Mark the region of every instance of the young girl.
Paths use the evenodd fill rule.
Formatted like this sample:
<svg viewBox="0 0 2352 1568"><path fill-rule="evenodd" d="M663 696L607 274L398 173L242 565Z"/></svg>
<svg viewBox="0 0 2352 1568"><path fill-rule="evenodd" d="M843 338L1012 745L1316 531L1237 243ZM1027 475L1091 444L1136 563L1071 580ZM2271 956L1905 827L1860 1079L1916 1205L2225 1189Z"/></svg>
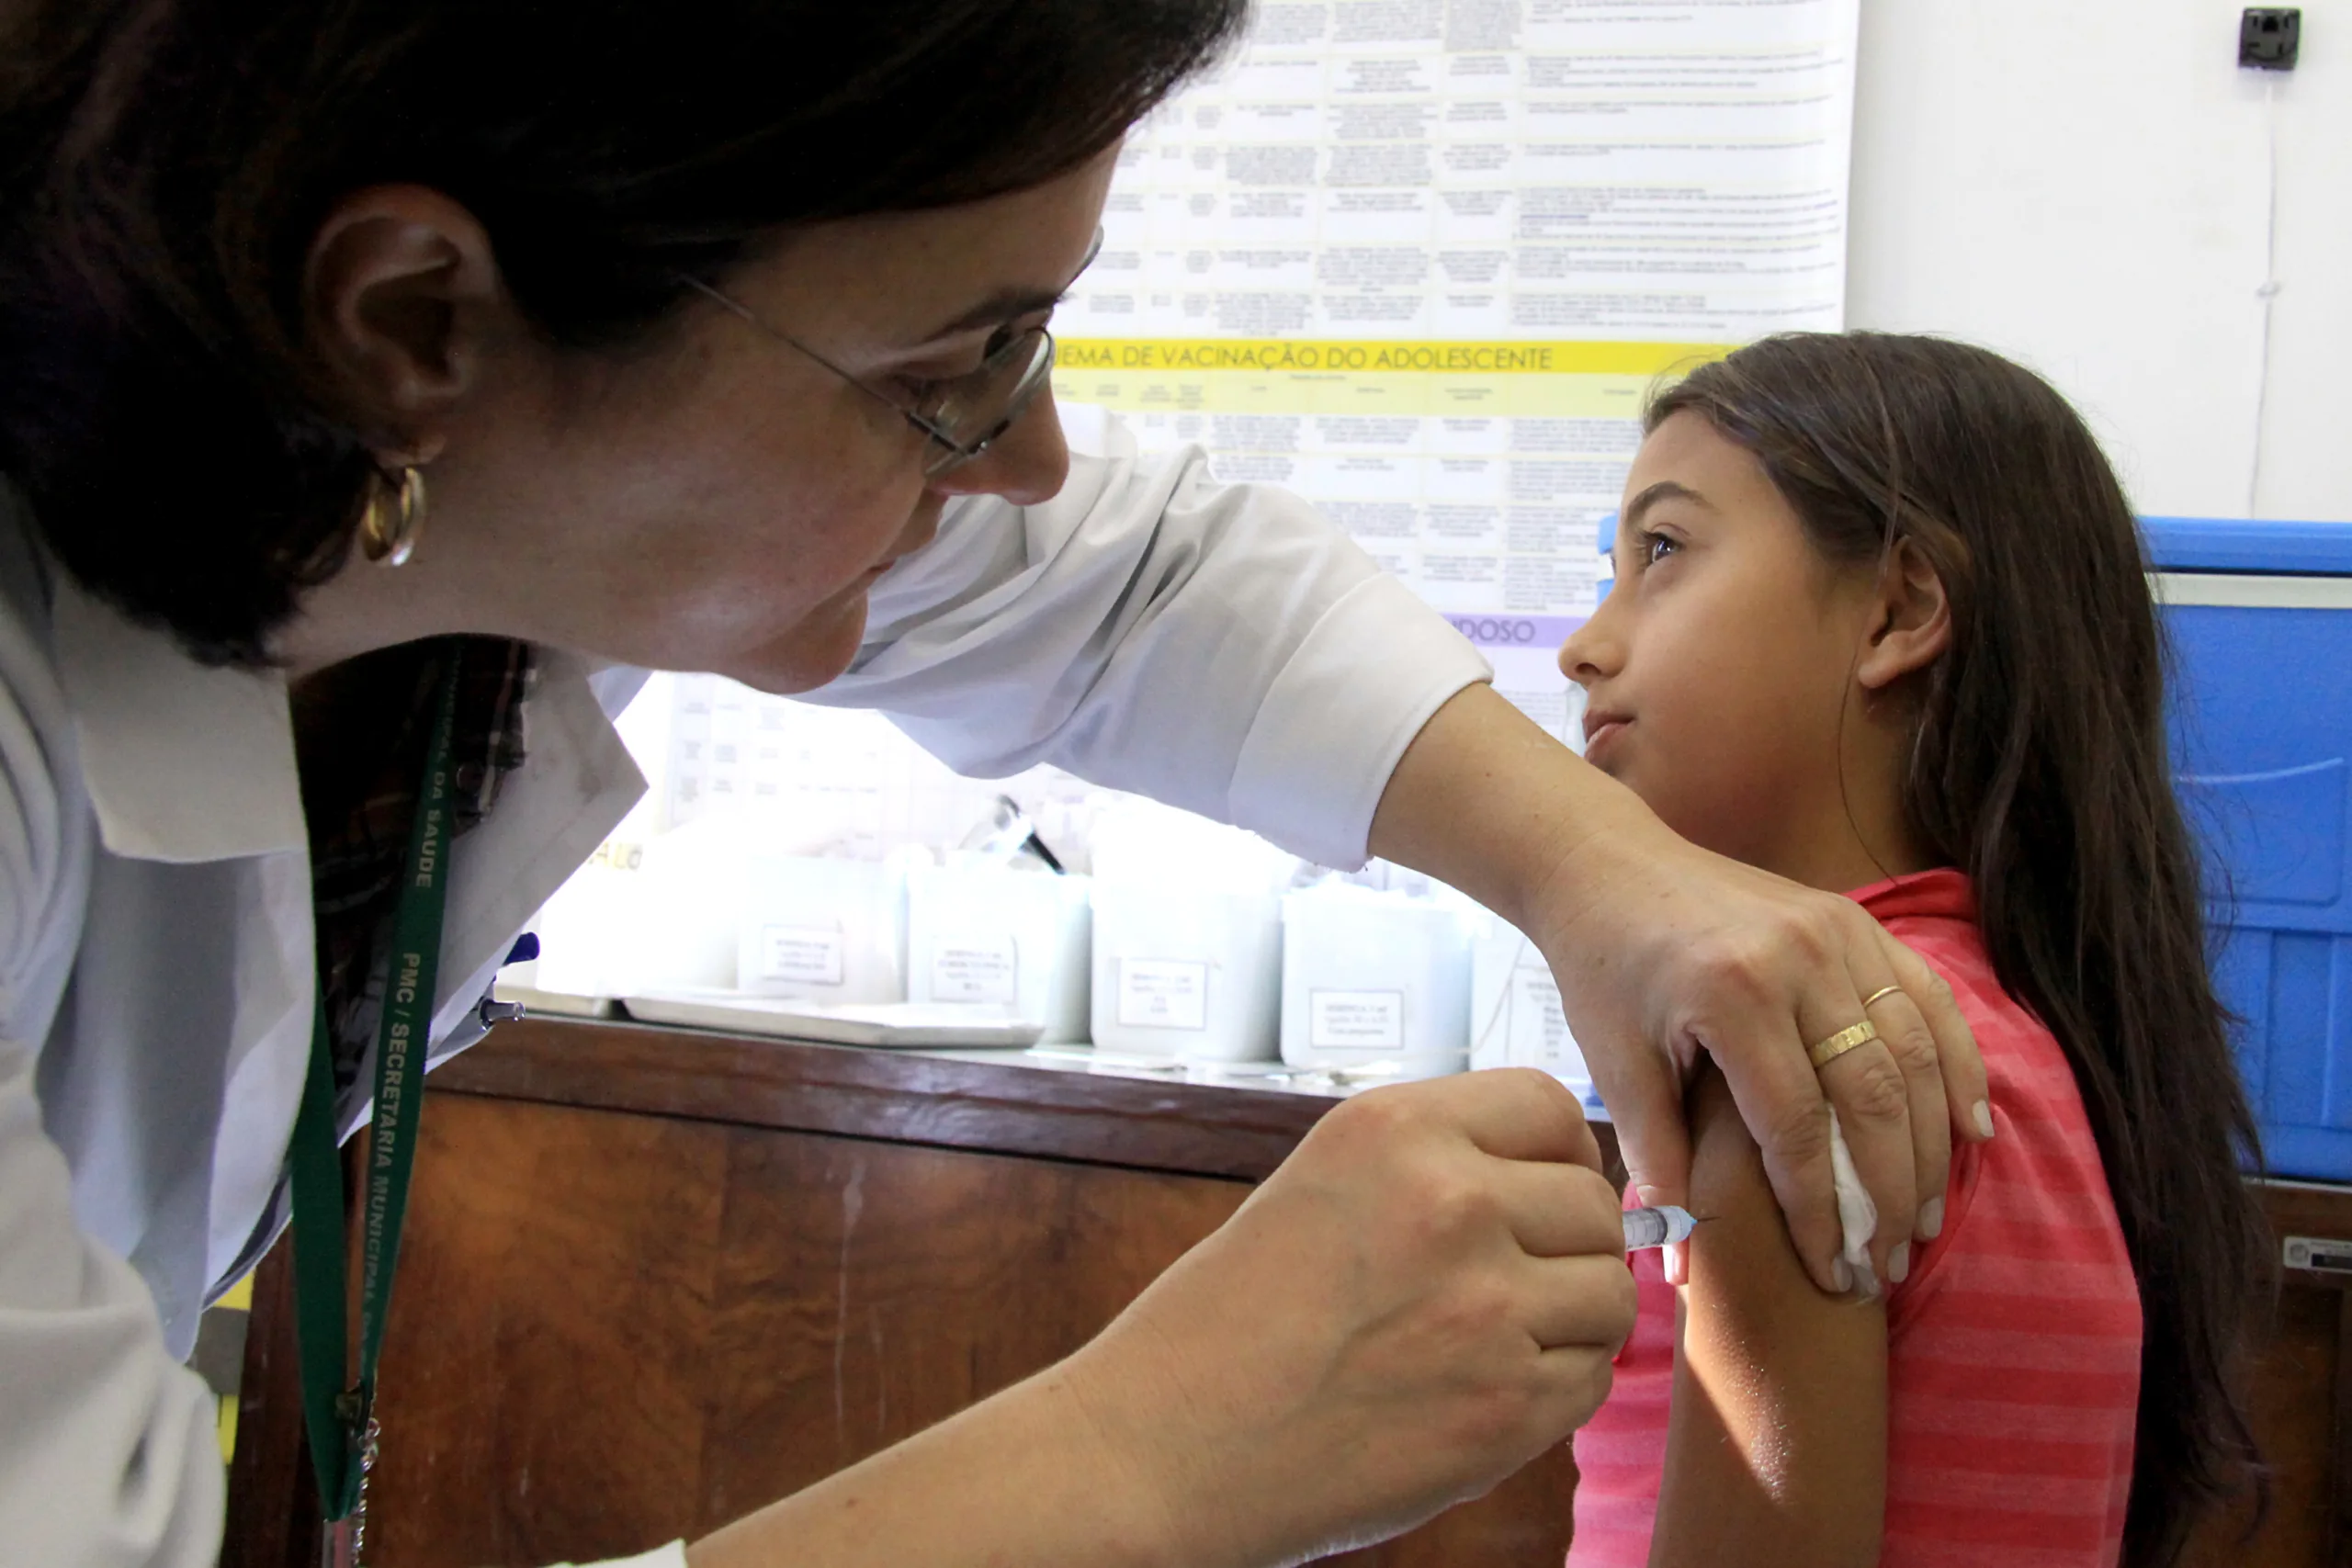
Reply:
<svg viewBox="0 0 2352 1568"><path fill-rule="evenodd" d="M1562 669L1588 692L1588 755L1699 844L1862 903L1950 982L1985 1055L1996 1138L1960 1152L1936 1235L1844 1300L1819 1295L1790 1247L1754 1145L1711 1070L1694 1085L1691 1212L1702 1215L1679 1293L1652 1252L1636 1262L1643 1312L1607 1406L1578 1438L1573 1564L2168 1564L2200 1516L2246 1483L2252 1445L2233 1382L2241 1332L2267 1280L2266 1230L2239 1174L2255 1137L2206 971L2197 867L2167 774L2159 635L2132 511L2081 419L2040 378L1986 351L1933 339L1860 333L1773 338L1702 369L1653 400L1615 538L1613 591L1561 650ZM1815 1052L1824 1077L1864 1068L1830 1052Z"/></svg>

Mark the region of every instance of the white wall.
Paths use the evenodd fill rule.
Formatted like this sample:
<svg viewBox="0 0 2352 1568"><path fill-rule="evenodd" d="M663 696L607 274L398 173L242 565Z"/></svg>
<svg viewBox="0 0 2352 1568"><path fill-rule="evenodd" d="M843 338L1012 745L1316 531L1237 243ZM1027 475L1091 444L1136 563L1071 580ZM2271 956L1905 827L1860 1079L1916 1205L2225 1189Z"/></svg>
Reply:
<svg viewBox="0 0 2352 1568"><path fill-rule="evenodd" d="M2035 366L2083 406L2116 459L2143 513L2247 516L2261 344L2269 123L2265 85L2275 81L2278 186L2275 310L2256 516L2352 519L2352 389L2345 383L2352 343L2352 4L2305 3L2301 63L2291 74L2241 71L2234 63L2239 6L2216 0L1863 0L1855 139L1848 321L1851 326L1941 332L1984 343Z"/></svg>

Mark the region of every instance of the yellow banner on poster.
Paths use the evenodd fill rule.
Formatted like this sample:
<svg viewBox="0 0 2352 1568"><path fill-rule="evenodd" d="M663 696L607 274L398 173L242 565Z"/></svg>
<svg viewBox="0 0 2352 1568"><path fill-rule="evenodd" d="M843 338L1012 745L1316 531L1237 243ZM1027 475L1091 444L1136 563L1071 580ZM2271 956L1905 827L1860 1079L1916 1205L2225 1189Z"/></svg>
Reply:
<svg viewBox="0 0 2352 1568"><path fill-rule="evenodd" d="M1179 338L1134 339L1077 338L1057 341L1057 363L1065 370L1160 372L1245 371L1289 373L1490 375L1553 374L1652 377L1722 358L1734 345L1672 343L1554 341L1382 341Z"/></svg>

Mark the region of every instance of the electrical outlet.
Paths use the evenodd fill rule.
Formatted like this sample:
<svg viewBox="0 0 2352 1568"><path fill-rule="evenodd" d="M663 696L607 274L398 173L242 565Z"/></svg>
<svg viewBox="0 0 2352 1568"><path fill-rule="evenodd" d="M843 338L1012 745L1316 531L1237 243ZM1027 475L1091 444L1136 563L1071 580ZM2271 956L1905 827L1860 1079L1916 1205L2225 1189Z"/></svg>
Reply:
<svg viewBox="0 0 2352 1568"><path fill-rule="evenodd" d="M2238 60L2239 66L2273 71L2292 71L2298 62L2301 9L2293 7L2248 7L2242 12Z"/></svg>

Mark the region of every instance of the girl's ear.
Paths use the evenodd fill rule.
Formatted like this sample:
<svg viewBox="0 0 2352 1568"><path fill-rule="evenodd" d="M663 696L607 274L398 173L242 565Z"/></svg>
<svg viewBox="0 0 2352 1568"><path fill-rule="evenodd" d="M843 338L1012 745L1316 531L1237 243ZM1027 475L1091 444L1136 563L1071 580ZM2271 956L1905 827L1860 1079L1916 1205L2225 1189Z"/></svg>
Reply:
<svg viewBox="0 0 2352 1568"><path fill-rule="evenodd" d="M1881 691L1934 662L1950 647L1951 633L1950 604L1941 579L1921 551L1907 538L1898 538L1888 553L1878 581L1876 598L1856 668L1856 676L1866 691Z"/></svg>

